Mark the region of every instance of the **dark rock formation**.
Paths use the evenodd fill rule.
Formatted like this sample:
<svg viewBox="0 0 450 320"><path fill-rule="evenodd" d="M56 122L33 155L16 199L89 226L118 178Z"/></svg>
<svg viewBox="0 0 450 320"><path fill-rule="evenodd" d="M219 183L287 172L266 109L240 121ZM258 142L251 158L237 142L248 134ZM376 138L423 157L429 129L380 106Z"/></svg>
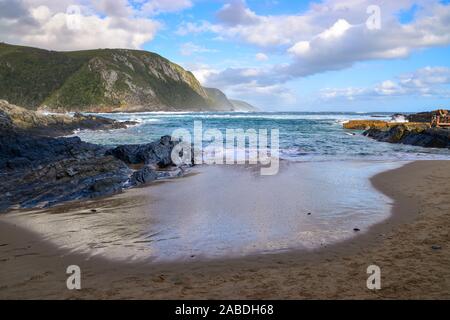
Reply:
<svg viewBox="0 0 450 320"><path fill-rule="evenodd" d="M408 115L407 118L409 122L420 122L431 123L432 120L434 116L441 114L447 114L450 112L447 110L437 110L429 112L424 112Z"/></svg>
<svg viewBox="0 0 450 320"><path fill-rule="evenodd" d="M168 178L179 174L179 170L159 172L150 167L168 167L172 165L171 156L172 149L177 144L168 136L162 137L159 141L143 145L122 146L112 149L97 145L84 142L77 137L64 137L56 138L40 135L36 135L36 131L18 128L7 114L3 112L0 116L0 195L0 212L5 211L12 207L27 208L51 206L66 201L86 199L109 195L119 192L126 188L146 184L156 179ZM127 164L137 164L146 163L142 169L134 172Z"/></svg>
<svg viewBox="0 0 450 320"><path fill-rule="evenodd" d="M12 129L13 128L17 131L21 130L33 135L52 136L54 137L64 135L68 135L79 129L100 130L106 130L126 128L129 125L137 124L134 122L119 122L115 120L103 117L76 113L72 116L64 114L55 114L47 115L10 104L4 100L0 100L0 130Z"/></svg>
<svg viewBox="0 0 450 320"><path fill-rule="evenodd" d="M157 179L158 178L158 174L152 169L148 166L144 166L143 168L133 173L130 179L130 185L133 186L143 185L151 182Z"/></svg>
<svg viewBox="0 0 450 320"><path fill-rule="evenodd" d="M365 135L379 141L393 143L400 143L424 147L441 148L450 148L450 130L442 128L430 128L427 126L412 126L408 124L402 124L394 126L387 130L383 130L374 128L368 130L363 133Z"/></svg>
<svg viewBox="0 0 450 320"><path fill-rule="evenodd" d="M112 155L128 164L137 164L156 165L162 168L172 165L171 153L173 148L176 144L176 142L172 141L170 136L164 136L158 141L147 144L139 145L122 145L107 151L105 155Z"/></svg>
<svg viewBox="0 0 450 320"><path fill-rule="evenodd" d="M48 206L65 201L90 198L112 194L121 191L123 186L127 181L132 171L125 163L111 156L104 156L105 148L83 142L78 137L64 138L38 137L27 134L8 131L2 131L0 137L0 195L0 212L12 206L27 208L39 206Z"/></svg>

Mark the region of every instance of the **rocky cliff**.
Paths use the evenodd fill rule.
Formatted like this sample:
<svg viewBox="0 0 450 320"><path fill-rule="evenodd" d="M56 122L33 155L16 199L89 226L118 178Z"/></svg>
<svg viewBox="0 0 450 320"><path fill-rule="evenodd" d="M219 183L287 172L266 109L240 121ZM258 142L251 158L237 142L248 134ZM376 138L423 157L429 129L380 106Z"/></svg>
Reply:
<svg viewBox="0 0 450 320"><path fill-rule="evenodd" d="M157 54L145 51L116 49L107 49L67 52L57 52L0 43L0 99L5 99L11 103L35 110L40 109L60 112L71 111L111 112L158 111L233 111L233 105L219 89L204 89L193 74Z"/></svg>

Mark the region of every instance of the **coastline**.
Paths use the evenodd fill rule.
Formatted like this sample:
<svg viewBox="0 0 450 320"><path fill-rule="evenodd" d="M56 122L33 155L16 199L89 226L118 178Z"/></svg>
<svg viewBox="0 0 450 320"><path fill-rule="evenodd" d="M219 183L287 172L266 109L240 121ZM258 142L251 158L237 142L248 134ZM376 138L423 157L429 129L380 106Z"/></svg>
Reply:
<svg viewBox="0 0 450 320"><path fill-rule="evenodd" d="M110 262L98 257L89 259L57 248L37 235L0 220L0 243L1 261L0 299L21 298L98 298L102 299L117 298L157 299L174 298L188 299L213 298L293 299L298 298L437 298L442 299L450 297L449 242L448 232L450 221L447 220L450 161L417 161L397 169L379 174L370 180L376 188L395 200L391 218L371 227L369 231L344 242L310 252L290 252L231 259L219 259L206 262L173 263L157 264L150 269L146 264ZM65 267L73 262L83 261L84 289L78 292L68 291L65 287ZM382 290L374 292L366 289L366 267L371 264L379 264L382 271ZM437 245L442 248L437 250L430 248Z"/></svg>

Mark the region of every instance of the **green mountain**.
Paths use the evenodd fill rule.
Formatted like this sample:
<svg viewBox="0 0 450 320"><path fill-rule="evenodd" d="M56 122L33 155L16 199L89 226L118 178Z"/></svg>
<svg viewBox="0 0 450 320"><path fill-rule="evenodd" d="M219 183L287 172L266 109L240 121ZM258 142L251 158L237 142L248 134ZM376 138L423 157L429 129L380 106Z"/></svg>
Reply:
<svg viewBox="0 0 450 320"><path fill-rule="evenodd" d="M10 102L33 110L40 109L59 112L74 111L109 112L123 111L127 112L142 111L232 111L236 108L219 89L203 88L192 73L154 53L143 51L119 49L106 49L66 52L59 52L0 43L0 98Z"/></svg>

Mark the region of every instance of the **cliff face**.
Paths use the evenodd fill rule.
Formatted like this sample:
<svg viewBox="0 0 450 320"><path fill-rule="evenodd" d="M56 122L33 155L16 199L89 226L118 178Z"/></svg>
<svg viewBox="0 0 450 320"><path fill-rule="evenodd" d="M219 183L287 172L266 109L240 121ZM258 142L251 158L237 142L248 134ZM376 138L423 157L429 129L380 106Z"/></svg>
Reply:
<svg viewBox="0 0 450 320"><path fill-rule="evenodd" d="M231 104L232 103L234 110L234 111L249 112L257 112L258 110L258 108L244 101L238 100L234 100L230 99Z"/></svg>
<svg viewBox="0 0 450 320"><path fill-rule="evenodd" d="M213 88L204 88L206 92L212 106L214 110L221 111L233 111L233 104L231 103L223 92L217 89Z"/></svg>
<svg viewBox="0 0 450 320"><path fill-rule="evenodd" d="M0 44L0 99L5 99L11 103L33 109L42 109L61 112L66 111L114 112L119 111L131 112L140 111L233 111L233 105L219 89L204 89L192 73L156 54L144 51L117 49L109 49L67 52L58 52L26 47Z"/></svg>

